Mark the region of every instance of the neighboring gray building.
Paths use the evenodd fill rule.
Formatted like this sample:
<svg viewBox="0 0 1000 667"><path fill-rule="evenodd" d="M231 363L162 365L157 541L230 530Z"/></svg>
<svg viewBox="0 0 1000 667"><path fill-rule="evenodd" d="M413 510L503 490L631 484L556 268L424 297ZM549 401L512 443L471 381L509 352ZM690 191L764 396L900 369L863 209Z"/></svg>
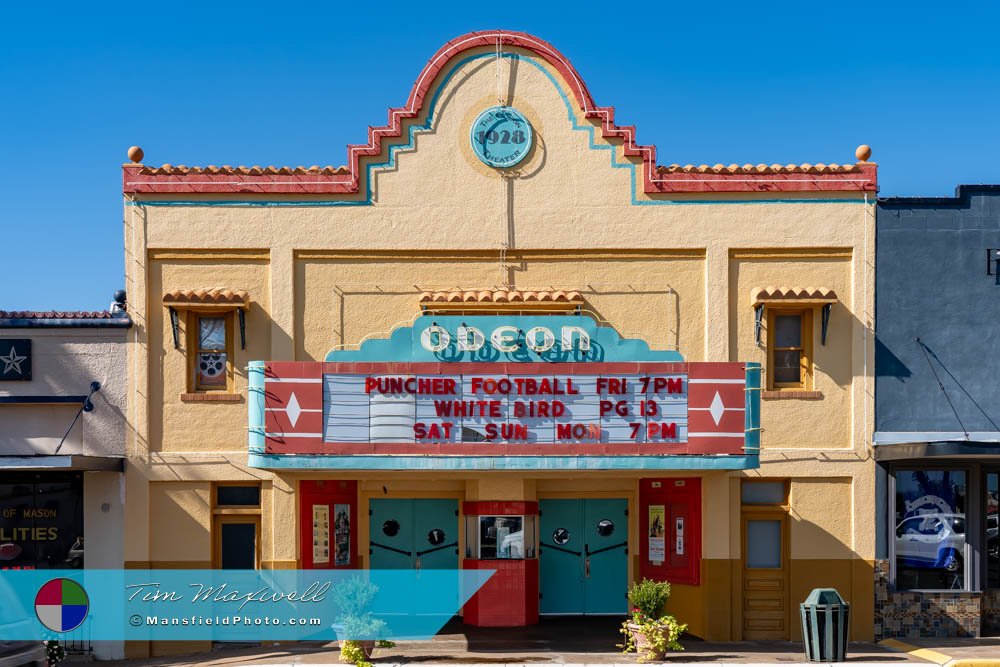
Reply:
<svg viewBox="0 0 1000 667"><path fill-rule="evenodd" d="M876 608L876 636L885 637L1000 635L1000 536L998 530L1000 487L1000 185L962 185L954 198L889 198L878 200L876 268L876 402L875 457L878 463L878 530Z"/></svg>
<svg viewBox="0 0 1000 667"><path fill-rule="evenodd" d="M126 413L126 338L132 323L121 302L110 312L0 312L0 569L123 568L124 476ZM121 658L121 642L89 642L86 624L63 639L72 648L93 652L100 658Z"/></svg>

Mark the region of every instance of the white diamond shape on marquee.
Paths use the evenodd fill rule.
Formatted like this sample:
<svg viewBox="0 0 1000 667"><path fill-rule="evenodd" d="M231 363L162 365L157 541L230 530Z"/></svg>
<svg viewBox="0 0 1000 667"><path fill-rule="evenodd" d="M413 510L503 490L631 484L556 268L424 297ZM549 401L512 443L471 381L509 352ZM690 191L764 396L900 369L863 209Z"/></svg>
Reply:
<svg viewBox="0 0 1000 667"><path fill-rule="evenodd" d="M286 414L288 415L291 426L294 428L302 411L294 393L292 393L286 408Z"/></svg>
<svg viewBox="0 0 1000 667"><path fill-rule="evenodd" d="M725 407L718 391L717 391L710 406L709 411L717 427L725 411Z"/></svg>

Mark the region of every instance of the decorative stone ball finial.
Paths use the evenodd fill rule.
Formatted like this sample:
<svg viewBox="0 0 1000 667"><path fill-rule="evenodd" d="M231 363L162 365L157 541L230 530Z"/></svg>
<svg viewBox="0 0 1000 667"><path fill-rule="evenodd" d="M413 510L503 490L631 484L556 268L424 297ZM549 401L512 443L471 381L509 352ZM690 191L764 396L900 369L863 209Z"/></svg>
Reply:
<svg viewBox="0 0 1000 667"><path fill-rule="evenodd" d="M872 153L871 147L867 144L863 144L858 146L855 152L858 161L863 162L867 162L869 159Z"/></svg>
<svg viewBox="0 0 1000 667"><path fill-rule="evenodd" d="M141 162L144 156L143 150L138 146L132 146L127 150L127 155L130 161L137 164Z"/></svg>

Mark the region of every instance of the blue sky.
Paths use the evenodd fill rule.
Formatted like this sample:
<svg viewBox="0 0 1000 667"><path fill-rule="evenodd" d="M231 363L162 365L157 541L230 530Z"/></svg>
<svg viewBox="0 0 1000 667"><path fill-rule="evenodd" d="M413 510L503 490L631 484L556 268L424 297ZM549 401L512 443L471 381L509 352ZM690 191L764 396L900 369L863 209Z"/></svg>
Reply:
<svg viewBox="0 0 1000 667"><path fill-rule="evenodd" d="M148 164L343 165L346 144L364 142L367 125L384 123L387 107L401 105L422 66L444 41L470 30L498 28L529 31L551 42L574 62L599 104L616 106L618 123L637 125L639 142L657 145L660 163L849 162L858 143L870 143L880 167L881 195L950 195L958 183L1000 183L1000 51L995 44L1000 11L996 3L795 2L607 3L410 3L136 2L128 3L20 3L3 7L0 35L0 309L94 309L108 306L112 292L123 285L121 168L128 145L142 145Z"/></svg>

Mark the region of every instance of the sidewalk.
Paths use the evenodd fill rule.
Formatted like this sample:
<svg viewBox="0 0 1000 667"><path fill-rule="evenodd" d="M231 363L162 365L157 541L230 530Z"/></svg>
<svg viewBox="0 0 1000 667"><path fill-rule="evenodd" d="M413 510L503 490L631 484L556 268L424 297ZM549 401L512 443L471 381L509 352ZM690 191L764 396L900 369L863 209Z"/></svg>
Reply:
<svg viewBox="0 0 1000 667"><path fill-rule="evenodd" d="M377 649L372 661L378 667L405 665L463 667L473 665L488 665L492 667L525 667L560 664L600 667L619 665L634 667L638 664L634 654L625 655L619 652L588 652L556 651L539 648L528 651L502 647L480 647L475 651L464 650L436 640L431 642L401 642L393 649ZM232 667L236 665L250 665L259 667L324 666L344 666L339 660L339 650L335 644L306 646L300 644L241 649L218 649L202 654L141 660L90 663L102 667ZM787 642L708 643L688 640L685 652L669 654L665 663L677 667L684 665L779 665L789 667L807 664L814 667L825 663L806 663L799 644ZM894 652L873 644L851 644L847 663L854 667L885 667L893 665L928 664L934 663L904 653ZM69 659L63 665L74 664Z"/></svg>
<svg viewBox="0 0 1000 667"><path fill-rule="evenodd" d="M471 628L451 622L433 640L400 642L393 649L377 649L372 661L378 665L446 665L456 667L461 665L524 666L552 664L597 665L636 665L635 654L623 655L616 646L621 640L617 619L586 617L545 619L539 625L523 628ZM281 667L296 665L339 665L339 650L335 644L298 643L247 648L220 648L205 654L136 661L101 663L101 667L231 667L238 665ZM715 643L689 638L681 641L686 651L669 654L666 662L671 665L694 664L763 664L788 666L806 663L801 644L789 642L745 642ZM918 664L934 664L932 660L872 643L860 643L849 646L848 661L854 667Z"/></svg>

